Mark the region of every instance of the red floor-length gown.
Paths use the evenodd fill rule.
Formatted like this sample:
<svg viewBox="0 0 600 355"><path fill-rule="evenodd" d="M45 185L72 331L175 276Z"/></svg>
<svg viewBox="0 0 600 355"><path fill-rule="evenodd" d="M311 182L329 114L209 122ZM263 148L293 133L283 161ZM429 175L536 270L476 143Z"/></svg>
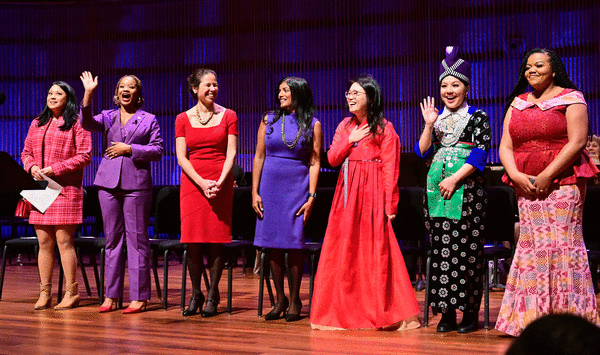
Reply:
<svg viewBox="0 0 600 355"><path fill-rule="evenodd" d="M338 126L327 157L333 166L338 166L348 159L342 168L337 184L316 277L311 313L312 328L326 329L330 328L359 329L388 327L415 316L420 312L401 252L387 215L395 215L397 211L400 151L399 139L391 123L386 121L384 133L367 137L354 146L348 143L349 134L356 125L356 119L346 118Z"/></svg>

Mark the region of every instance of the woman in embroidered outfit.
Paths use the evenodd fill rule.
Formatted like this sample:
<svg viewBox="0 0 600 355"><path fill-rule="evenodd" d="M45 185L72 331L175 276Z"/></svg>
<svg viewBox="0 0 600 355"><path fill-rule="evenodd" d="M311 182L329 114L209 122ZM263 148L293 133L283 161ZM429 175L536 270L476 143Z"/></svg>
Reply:
<svg viewBox="0 0 600 355"><path fill-rule="evenodd" d="M93 117L91 102L99 80L89 72L83 72L81 78L85 91L82 106L81 123L86 130L102 132L105 150L94 183L101 188L98 193L103 219L104 233L107 239L105 260L107 284L105 300L99 309L100 313L116 310L119 298L123 297L123 282L125 262L124 241L127 248L127 263L129 274L129 294L132 301L123 313L137 313L146 309L151 290L150 272L151 268L148 229L152 199L152 179L149 162L161 160L163 150L163 144L158 123L154 115L139 109L144 102L141 81L134 75L125 75L118 81L113 99L117 109L103 111Z"/></svg>
<svg viewBox="0 0 600 355"><path fill-rule="evenodd" d="M425 214L428 218L426 225L431 239L430 304L425 305L441 309L442 316L437 328L438 333L456 330L460 333L469 333L478 330L478 314L483 288L483 234L485 214L487 205L487 196L482 186L482 175L490 146L490 127L487 113L467 104L466 100L470 86L471 69L469 63L459 58L457 47L447 47L446 58L440 65L440 94L445 106L440 115L434 105L434 99L429 97L420 104L426 127L414 148L417 155L425 159L434 157L427 177L426 203ZM456 309L464 313L461 323L457 326Z"/></svg>
<svg viewBox="0 0 600 355"><path fill-rule="evenodd" d="M77 225L82 224L83 194L82 182L84 167L90 163L92 143L90 133L82 128L78 120L78 106L74 91L69 85L61 81L53 83L47 94L46 104L40 115L31 123L21 156L24 167L36 180L43 180L42 174L51 178L63 187L59 195L43 214L33 208L28 222L34 225L39 244L38 264L40 276L40 296L34 307L37 310L48 308L51 303L51 286L55 255L55 245L58 245L66 283L66 292L61 302L53 308L57 310L76 307L80 301L78 285L75 281L77 262L73 241Z"/></svg>
<svg viewBox="0 0 600 355"><path fill-rule="evenodd" d="M371 76L362 76L354 80L345 95L352 116L344 119L337 128L327 156L332 167L342 165L330 213L329 220L316 276L311 313L311 326L316 329L407 329L419 327L417 316L419 308L391 223L397 213L400 148L399 139L391 123L382 117L383 102L379 85Z"/></svg>
<svg viewBox="0 0 600 355"><path fill-rule="evenodd" d="M527 325L541 316L553 313L573 313L598 325L596 303L581 225L586 180L598 173L598 169L593 165L584 149L587 140L588 120L587 107L583 96L571 81L560 58L551 50L536 48L526 54L519 71L519 79L515 88L508 98L505 110L504 128L499 153L507 174L502 179L515 187L518 200L520 223L520 235L507 281L506 289L496 325L496 329L517 337ZM524 92L529 84L534 91Z"/></svg>
<svg viewBox="0 0 600 355"><path fill-rule="evenodd" d="M307 82L303 78L289 77L282 80L278 86L279 109L264 116L259 128L256 152L254 160L252 192L254 209L258 217L255 236L254 245L269 248L270 267L277 295L277 302L274 308L265 316L265 320L279 319L283 313L287 322L300 319L301 303L299 293L304 263L304 225L310 216L315 200L320 167L320 155L322 144L322 132L320 122L313 117L314 108L312 92ZM284 255L288 252L290 299L284 296L284 276L285 264Z"/></svg>
<svg viewBox="0 0 600 355"><path fill-rule="evenodd" d="M232 170L236 154L238 129L236 113L215 103L218 92L217 74L209 69L197 69L188 79L190 93L198 101L194 107L178 115L175 122L176 152L178 163L182 167L180 200L181 216L181 243L187 243L187 258L193 292L188 308L181 313L185 316L191 316L201 309L205 299L200 287L204 265L201 242L207 244L207 258L210 275L210 286L208 290L205 309L201 313L202 317L211 317L217 315L217 308L220 298L218 287L224 264L223 243L231 243L232 206L233 202L233 177Z"/></svg>

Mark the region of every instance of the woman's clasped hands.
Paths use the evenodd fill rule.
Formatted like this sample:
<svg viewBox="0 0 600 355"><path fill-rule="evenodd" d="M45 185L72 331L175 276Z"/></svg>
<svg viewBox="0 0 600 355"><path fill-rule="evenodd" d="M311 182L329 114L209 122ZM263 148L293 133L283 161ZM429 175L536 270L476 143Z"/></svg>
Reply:
<svg viewBox="0 0 600 355"><path fill-rule="evenodd" d="M541 195L548 194L550 189L551 179L543 172L535 176L530 175L518 172L515 176L510 176L513 183L517 188L530 195Z"/></svg>
<svg viewBox="0 0 600 355"><path fill-rule="evenodd" d="M210 180L206 180L205 178L199 185L206 198L210 199L216 197L218 192L219 192L221 187L220 186L216 181Z"/></svg>
<svg viewBox="0 0 600 355"><path fill-rule="evenodd" d="M51 166L50 166L44 168L40 168L36 165L35 165L31 168L30 172L34 179L40 181L44 180L43 174L44 175L50 177L54 176L54 173Z"/></svg>

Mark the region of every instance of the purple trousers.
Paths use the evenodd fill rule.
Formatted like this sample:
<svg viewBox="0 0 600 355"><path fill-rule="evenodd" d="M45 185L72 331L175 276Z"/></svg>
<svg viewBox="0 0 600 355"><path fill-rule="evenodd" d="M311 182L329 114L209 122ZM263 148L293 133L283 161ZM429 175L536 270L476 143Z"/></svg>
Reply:
<svg viewBox="0 0 600 355"><path fill-rule="evenodd" d="M126 241L130 296L130 300L150 300L151 286L151 272L150 250L148 230L152 196L150 189L144 190L123 190L118 189L99 189L99 199L103 218L104 232L106 239L105 269L106 275L106 297L111 298L123 297L123 284L125 261L125 253L122 245Z"/></svg>

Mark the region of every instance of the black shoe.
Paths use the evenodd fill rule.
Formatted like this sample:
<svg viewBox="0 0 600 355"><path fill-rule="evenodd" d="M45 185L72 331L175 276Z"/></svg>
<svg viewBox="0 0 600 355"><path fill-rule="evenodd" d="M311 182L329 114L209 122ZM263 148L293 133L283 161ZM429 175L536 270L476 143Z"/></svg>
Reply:
<svg viewBox="0 0 600 355"><path fill-rule="evenodd" d="M442 313L442 315L437 327L437 332L442 332L440 333L447 332L457 330L456 316L456 312L453 308L452 310L448 310L446 313Z"/></svg>
<svg viewBox="0 0 600 355"><path fill-rule="evenodd" d="M206 306L204 310L201 313L201 317L213 317L217 315L217 307L219 303L219 301L218 300L208 299L206 302ZM208 306L210 305L208 304L212 305L214 306Z"/></svg>
<svg viewBox="0 0 600 355"><path fill-rule="evenodd" d="M276 320L286 316L286 309L287 311L289 305L289 301L287 297L286 296L281 304L282 305L276 304L271 311L264 316L264 319L268 321L272 320Z"/></svg>
<svg viewBox="0 0 600 355"><path fill-rule="evenodd" d="M478 330L478 312L476 311L466 311L463 316L463 318L460 324L457 329L458 334L459 333L469 333L474 332Z"/></svg>
<svg viewBox="0 0 600 355"><path fill-rule="evenodd" d="M198 309L201 309L205 299L204 295L200 292L199 296L192 297L189 304L188 308L182 312L183 317L184 316L190 316L194 315L198 313Z"/></svg>
<svg viewBox="0 0 600 355"><path fill-rule="evenodd" d="M290 313L288 308L287 316L286 314L285 318L286 322L291 322L299 320L302 318L300 312L301 314L302 305L303 304L299 303L298 313Z"/></svg>
<svg viewBox="0 0 600 355"><path fill-rule="evenodd" d="M296 314L288 313L285 317L286 322L292 322L300 320L302 317L300 313Z"/></svg>

